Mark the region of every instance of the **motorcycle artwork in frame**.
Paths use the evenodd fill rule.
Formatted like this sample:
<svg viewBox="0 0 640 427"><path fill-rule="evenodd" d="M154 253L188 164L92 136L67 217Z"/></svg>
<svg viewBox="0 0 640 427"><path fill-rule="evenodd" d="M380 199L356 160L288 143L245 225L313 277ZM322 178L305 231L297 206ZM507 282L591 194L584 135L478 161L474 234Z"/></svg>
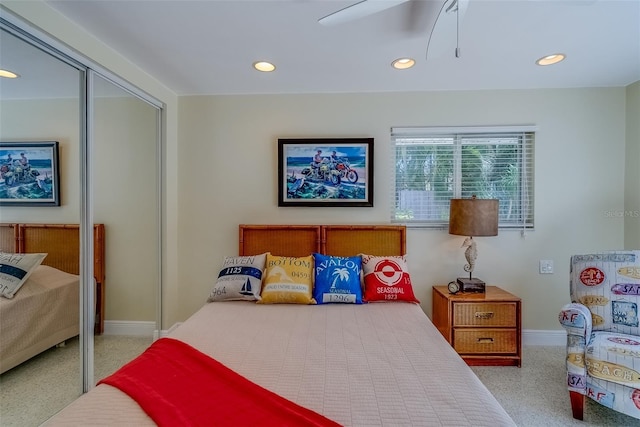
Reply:
<svg viewBox="0 0 640 427"><path fill-rule="evenodd" d="M0 206L60 206L59 166L58 141L39 141L37 142L0 142Z"/></svg>
<svg viewBox="0 0 640 427"><path fill-rule="evenodd" d="M373 138L312 138L308 139L278 139L278 206L359 207L373 207Z"/></svg>

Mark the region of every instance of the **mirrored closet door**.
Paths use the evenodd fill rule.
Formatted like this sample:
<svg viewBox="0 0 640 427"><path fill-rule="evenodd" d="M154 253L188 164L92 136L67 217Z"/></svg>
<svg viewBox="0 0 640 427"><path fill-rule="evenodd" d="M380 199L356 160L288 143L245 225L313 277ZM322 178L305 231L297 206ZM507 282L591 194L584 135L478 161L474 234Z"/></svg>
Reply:
<svg viewBox="0 0 640 427"><path fill-rule="evenodd" d="M40 181L45 185L52 166L45 164L37 149L0 147L0 198L8 202L0 205L0 223L78 224L80 212L80 196L79 167L82 138L81 112L84 71L7 31L3 28L0 33L0 67L16 74L14 78L0 78L0 141L26 143L37 141L56 141L58 145L58 158L60 194L59 206L19 206L9 203L38 195ZM0 359L3 372L0 376L0 425L38 425L79 396L82 388L79 328L80 288L77 278L71 290L56 294L52 301L39 287L23 285L11 300L0 297ZM64 331L60 328L47 325L58 321L42 322L50 313L62 313L67 309L75 312L75 331ZM78 241L68 257L80 259ZM3 251L11 251L12 242L3 240ZM28 162L25 168L19 160L23 151ZM61 303L54 309L51 302ZM62 340L62 346L51 340ZM22 177L10 180L11 176Z"/></svg>
<svg viewBox="0 0 640 427"><path fill-rule="evenodd" d="M0 375L0 425L38 425L67 405L102 378L139 354L160 331L161 312L161 152L162 105L126 82L33 28L14 17L8 20L0 18L0 68L11 68L20 76L14 80L0 78L0 141L59 141L60 206L0 206L0 223L79 224L81 246L76 252L81 265L78 301L80 327L77 335L30 358ZM100 287L95 287L92 273L94 256L91 230L94 224L104 224L104 297L98 311L99 326L94 336L95 297L102 295ZM0 191L6 190L4 180L0 178ZM0 323L7 321L0 310Z"/></svg>
<svg viewBox="0 0 640 427"><path fill-rule="evenodd" d="M93 176L93 215L95 223L104 224L107 241L105 247L106 278L105 283L105 333L95 337L95 379L98 380L111 373L123 363L138 355L141 349L151 344L154 334L160 328L157 324L160 282L160 219L159 132L160 110L130 93L103 77L96 76L92 80L92 102Z"/></svg>

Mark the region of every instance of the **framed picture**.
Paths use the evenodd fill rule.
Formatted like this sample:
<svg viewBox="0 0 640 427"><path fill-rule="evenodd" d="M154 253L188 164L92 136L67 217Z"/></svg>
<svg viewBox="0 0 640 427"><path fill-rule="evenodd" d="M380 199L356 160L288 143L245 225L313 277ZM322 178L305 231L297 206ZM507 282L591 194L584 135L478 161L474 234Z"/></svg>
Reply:
<svg viewBox="0 0 640 427"><path fill-rule="evenodd" d="M315 139L278 139L278 206L373 207L373 138L317 138Z"/></svg>
<svg viewBox="0 0 640 427"><path fill-rule="evenodd" d="M43 141L41 142L0 142L0 205L13 206L60 206L59 170L58 141Z"/></svg>

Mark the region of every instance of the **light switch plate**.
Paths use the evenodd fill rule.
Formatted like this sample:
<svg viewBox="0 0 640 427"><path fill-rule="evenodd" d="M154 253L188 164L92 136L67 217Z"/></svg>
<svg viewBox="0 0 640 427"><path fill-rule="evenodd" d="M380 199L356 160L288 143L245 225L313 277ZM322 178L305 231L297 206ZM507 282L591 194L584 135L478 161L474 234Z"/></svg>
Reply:
<svg viewBox="0 0 640 427"><path fill-rule="evenodd" d="M542 274L552 274L553 272L553 260L540 260L539 265L539 273Z"/></svg>

